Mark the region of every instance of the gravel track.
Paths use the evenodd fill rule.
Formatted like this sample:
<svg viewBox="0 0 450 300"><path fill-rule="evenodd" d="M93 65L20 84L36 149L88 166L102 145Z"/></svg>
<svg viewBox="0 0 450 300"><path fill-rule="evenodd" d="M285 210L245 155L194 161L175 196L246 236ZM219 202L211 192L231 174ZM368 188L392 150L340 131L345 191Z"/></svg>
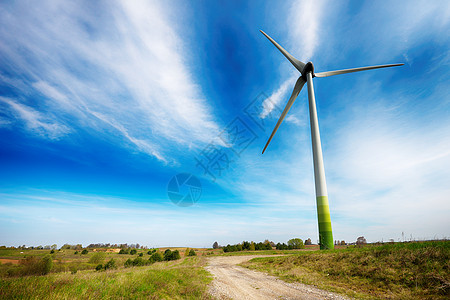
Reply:
<svg viewBox="0 0 450 300"><path fill-rule="evenodd" d="M315 299L348 299L348 298L307 285L296 283L288 283L262 272L258 272L241 267L236 265L257 257L268 257L272 255L265 256L259 255L252 255L250 256L226 256L210 257L207 259L208 263L207 270L214 275L214 279L210 286L209 293L214 297L218 299Z"/></svg>

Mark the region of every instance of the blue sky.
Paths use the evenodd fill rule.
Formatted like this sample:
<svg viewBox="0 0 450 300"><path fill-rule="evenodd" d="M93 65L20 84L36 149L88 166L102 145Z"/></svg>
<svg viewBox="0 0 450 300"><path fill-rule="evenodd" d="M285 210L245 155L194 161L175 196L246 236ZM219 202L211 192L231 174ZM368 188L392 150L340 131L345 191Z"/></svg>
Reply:
<svg viewBox="0 0 450 300"><path fill-rule="evenodd" d="M450 83L450 5L445 1L279 1L95 1L64 2L60 1L41 1L37 7L26 1L5 1L0 7L0 245L36 245L74 243L137 243L150 246L211 246L214 241L224 244L247 240L284 242L293 237L318 239L306 88L302 92L264 155L261 151L293 88L298 72L258 30L264 30L299 60L313 62L316 72L379 64L404 62L406 66L316 79L314 82L334 236L336 240L354 241L362 234L370 241L406 238L424 239L449 237L450 224L450 96L448 88ZM167 186L171 178L180 173L191 173L202 182L202 196L194 206L177 207L168 199ZM207 153L221 153L221 172L211 167L208 174L196 163L205 159ZM245 131L245 137L240 142L230 133L236 125Z"/></svg>

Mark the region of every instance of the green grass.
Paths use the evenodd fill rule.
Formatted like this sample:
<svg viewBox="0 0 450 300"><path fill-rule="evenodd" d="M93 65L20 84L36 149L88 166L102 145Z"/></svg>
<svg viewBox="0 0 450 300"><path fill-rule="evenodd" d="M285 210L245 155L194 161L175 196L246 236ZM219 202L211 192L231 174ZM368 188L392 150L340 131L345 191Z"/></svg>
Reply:
<svg viewBox="0 0 450 300"><path fill-rule="evenodd" d="M17 299L124 299L209 299L207 292L207 286L212 279L210 274L203 269L204 259L196 257L192 257L172 262L166 262L156 263L150 266L129 268L120 268L116 270L98 272L90 270L80 271L75 274L67 273L55 273L43 276L31 276L7 278L0 278L0 298Z"/></svg>
<svg viewBox="0 0 450 300"><path fill-rule="evenodd" d="M379 246L370 246L362 248L351 248L328 251L306 251L282 257L256 258L242 265L246 267L267 272L287 281L314 285L320 288L346 294L353 297L365 299L377 298L406 299L447 299L450 295L450 241L435 241L431 242L421 242L390 244Z"/></svg>

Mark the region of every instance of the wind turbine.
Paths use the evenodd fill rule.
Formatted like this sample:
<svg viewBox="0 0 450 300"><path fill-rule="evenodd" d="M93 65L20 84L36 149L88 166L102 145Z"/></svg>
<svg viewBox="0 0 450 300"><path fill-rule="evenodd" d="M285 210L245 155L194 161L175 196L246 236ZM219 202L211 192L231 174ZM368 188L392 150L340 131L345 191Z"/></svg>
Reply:
<svg viewBox="0 0 450 300"><path fill-rule="evenodd" d="M329 207L323 160L318 122L314 92L312 79L315 77L325 77L355 72L388 67L400 66L404 64L391 64L356 68L314 73L314 67L312 62L304 63L295 58L264 32L260 30L278 49L291 63L301 74L296 83L293 92L262 152L263 154L298 95L305 83L307 83L311 131L313 158L314 167L315 187L318 219L319 233L319 239L320 249L334 249L332 230Z"/></svg>

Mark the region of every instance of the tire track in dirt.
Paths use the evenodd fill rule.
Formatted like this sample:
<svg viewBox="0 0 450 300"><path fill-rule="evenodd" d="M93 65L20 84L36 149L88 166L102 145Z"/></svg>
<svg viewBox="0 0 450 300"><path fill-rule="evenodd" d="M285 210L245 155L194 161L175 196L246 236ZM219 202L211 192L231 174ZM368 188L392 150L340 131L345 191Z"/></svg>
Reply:
<svg viewBox="0 0 450 300"><path fill-rule="evenodd" d="M210 286L209 292L214 297L218 299L315 299L348 299L346 297L316 288L315 287L297 283L288 283L268 274L247 269L236 265L257 257L270 257L271 255L264 256L260 255L254 255L250 256L225 256L209 257L207 260L209 265L205 268L215 277Z"/></svg>

